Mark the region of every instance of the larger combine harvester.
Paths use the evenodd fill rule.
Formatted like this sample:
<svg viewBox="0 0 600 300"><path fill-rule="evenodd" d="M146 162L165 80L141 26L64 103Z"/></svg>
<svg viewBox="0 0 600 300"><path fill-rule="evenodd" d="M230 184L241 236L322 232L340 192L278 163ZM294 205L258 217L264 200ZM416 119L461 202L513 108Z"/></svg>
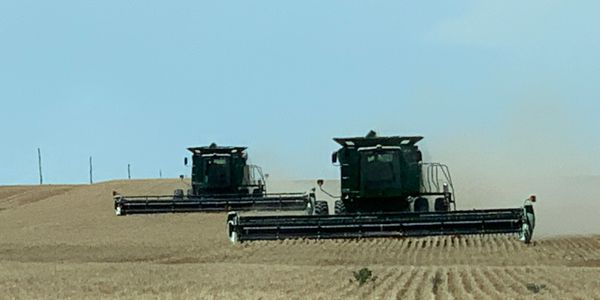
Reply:
<svg viewBox="0 0 600 300"><path fill-rule="evenodd" d="M183 190L175 190L173 195L124 196L114 192L114 208L117 215L165 213L214 212L226 211L265 210L298 211L305 210L312 213L314 202L314 192L298 193L286 193L268 194L266 190L265 177L260 167L247 163L246 147L222 147L213 143L207 147L201 147L187 148L192 154L192 168L191 185L185 194ZM187 157L184 164L188 164Z"/></svg>
<svg viewBox="0 0 600 300"><path fill-rule="evenodd" d="M533 210L528 207L501 209L469 210L456 210L454 191L448 167L442 164L422 162L422 156L417 144L422 138L417 136L405 137L380 137L371 131L366 137L333 139L342 147L332 155L332 162L339 165L341 172L341 195L336 197L334 215L327 215L327 202L316 201L316 208L322 208L319 212L306 216L242 216L235 212L230 212L227 221L229 238L233 242L303 238L313 239L449 235L519 233L524 241L529 242L533 231ZM319 180L317 185L322 186L323 181Z"/></svg>

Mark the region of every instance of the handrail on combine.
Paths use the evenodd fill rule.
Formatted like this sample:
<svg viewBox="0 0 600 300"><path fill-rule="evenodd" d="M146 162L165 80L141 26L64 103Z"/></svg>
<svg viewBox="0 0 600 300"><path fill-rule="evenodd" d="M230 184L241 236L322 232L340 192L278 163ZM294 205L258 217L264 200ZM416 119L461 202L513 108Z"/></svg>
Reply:
<svg viewBox="0 0 600 300"><path fill-rule="evenodd" d="M429 193L442 193L446 194L450 197L449 202L453 205L453 209L456 210L456 195L452 178L449 168L447 165L439 163L421 163L424 168L423 173L423 179L421 183L422 192L426 194Z"/></svg>

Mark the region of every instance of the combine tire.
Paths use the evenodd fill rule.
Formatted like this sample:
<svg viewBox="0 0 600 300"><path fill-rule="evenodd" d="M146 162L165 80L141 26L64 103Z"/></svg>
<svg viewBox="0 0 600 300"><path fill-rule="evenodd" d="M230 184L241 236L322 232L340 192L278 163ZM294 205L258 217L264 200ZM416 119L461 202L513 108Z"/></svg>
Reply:
<svg viewBox="0 0 600 300"><path fill-rule="evenodd" d="M335 205L334 209L335 215L342 215L347 214L347 211L344 202L340 200L336 200L338 201L335 201Z"/></svg>
<svg viewBox="0 0 600 300"><path fill-rule="evenodd" d="M429 203L427 199L425 198L417 198L414 203L414 211L417 212L428 212L429 210Z"/></svg>
<svg viewBox="0 0 600 300"><path fill-rule="evenodd" d="M449 207L447 204L446 206L446 202L445 198L436 198L434 208L436 212L440 212L449 211Z"/></svg>
<svg viewBox="0 0 600 300"><path fill-rule="evenodd" d="M184 191L181 189L176 189L174 192L174 198L178 199L182 199L184 196Z"/></svg>
<svg viewBox="0 0 600 300"><path fill-rule="evenodd" d="M315 202L314 215L327 215L329 214L328 207L328 203L325 201L317 201Z"/></svg>

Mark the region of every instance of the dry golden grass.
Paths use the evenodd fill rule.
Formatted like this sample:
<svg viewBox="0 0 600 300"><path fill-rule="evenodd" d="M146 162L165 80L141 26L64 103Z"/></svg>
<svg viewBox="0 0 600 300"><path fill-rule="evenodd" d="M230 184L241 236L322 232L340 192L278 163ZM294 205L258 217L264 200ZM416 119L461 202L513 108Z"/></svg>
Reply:
<svg viewBox="0 0 600 300"><path fill-rule="evenodd" d="M227 298L250 299L366 299L600 299L600 236L561 237L539 239L528 247L509 236L436 237L401 239L332 240L322 241L302 240L230 244L225 233L225 214L150 215L117 217L113 213L111 192L116 189L125 194L171 193L174 188L185 188L185 184L177 180L147 180L143 181L117 181L84 186L0 187L0 298L152 298L168 299L193 298L220 299ZM362 286L353 281L353 272L364 267L371 269L376 279ZM273 188L301 190L305 185L297 183Z"/></svg>

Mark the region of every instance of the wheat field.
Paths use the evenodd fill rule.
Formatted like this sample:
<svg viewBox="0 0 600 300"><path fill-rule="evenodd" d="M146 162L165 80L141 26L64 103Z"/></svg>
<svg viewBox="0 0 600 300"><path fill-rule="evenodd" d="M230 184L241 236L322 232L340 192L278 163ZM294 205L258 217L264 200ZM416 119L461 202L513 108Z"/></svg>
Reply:
<svg viewBox="0 0 600 300"><path fill-rule="evenodd" d="M560 236L544 235L528 245L518 242L514 236L465 236L392 239L333 240L295 240L231 244L226 237L225 214L185 214L147 215L116 217L112 209L112 191L117 190L123 194L170 194L174 188L185 188L186 184L179 180L136 180L132 181L114 181L90 185L35 186L0 186L0 298L15 299L96 299L100 298L147 299L398 299L600 299L600 236L592 234ZM373 277L361 286L353 274L363 268L371 269ZM301 188L302 184L297 183L277 187L281 189Z"/></svg>

